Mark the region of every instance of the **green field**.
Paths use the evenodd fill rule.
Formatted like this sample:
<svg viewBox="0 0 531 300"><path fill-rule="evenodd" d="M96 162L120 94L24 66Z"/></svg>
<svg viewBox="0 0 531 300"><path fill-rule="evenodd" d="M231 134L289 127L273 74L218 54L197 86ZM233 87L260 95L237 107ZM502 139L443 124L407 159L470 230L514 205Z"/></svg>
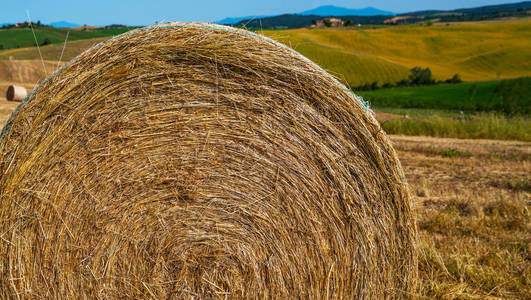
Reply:
<svg viewBox="0 0 531 300"><path fill-rule="evenodd" d="M377 111L385 113L376 116L387 133L394 134L465 138L474 138L531 141L531 120L529 116L531 107L531 77L517 79L485 82L408 87L355 92L364 97Z"/></svg>
<svg viewBox="0 0 531 300"><path fill-rule="evenodd" d="M383 89L372 91L358 91L355 93L363 96L365 100L370 102L374 107L413 108L452 110L473 111L478 105L482 106L491 99L494 92L500 81L489 81L487 82L481 82L454 84L445 84L430 86L404 87L399 88ZM475 89L475 94L471 95Z"/></svg>
<svg viewBox="0 0 531 300"><path fill-rule="evenodd" d="M131 29L127 28L104 29L86 30L61 29L49 27L39 27L34 29L38 44L41 45L47 40L50 44L63 44L67 34L69 31L68 40L71 41L102 37L106 37L121 34ZM5 49L33 47L35 43L32 31L30 28L13 28L9 29L0 29L0 49Z"/></svg>
<svg viewBox="0 0 531 300"><path fill-rule="evenodd" d="M356 93L364 97L364 99L376 107L383 108L415 108L444 110L465 111L469 112L478 111L496 111L510 115L515 114L529 114L531 106L531 77L522 77L524 78L498 81L479 82L455 84L447 84L424 86L395 88L370 91L357 91Z"/></svg>

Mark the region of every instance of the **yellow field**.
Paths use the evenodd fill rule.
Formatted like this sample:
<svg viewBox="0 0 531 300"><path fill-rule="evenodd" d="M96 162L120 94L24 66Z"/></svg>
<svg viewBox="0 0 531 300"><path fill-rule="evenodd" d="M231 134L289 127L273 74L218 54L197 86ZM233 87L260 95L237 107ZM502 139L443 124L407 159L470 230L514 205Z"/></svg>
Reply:
<svg viewBox="0 0 531 300"><path fill-rule="evenodd" d="M0 83L4 82L5 83L16 84L20 83L36 85L54 72L59 65L57 61L46 61L42 62L39 60L12 60L4 61L0 60Z"/></svg>
<svg viewBox="0 0 531 300"><path fill-rule="evenodd" d="M375 81L383 82L394 82L407 77L410 68L417 66L429 67L437 80L448 79L458 72L464 81L478 81L531 75L531 20L518 22L466 24L458 26L422 26L418 25L390 27L366 30L348 29L301 29L282 31L264 31L264 34L282 42L295 49L333 73L344 77L349 84L354 86Z"/></svg>
<svg viewBox="0 0 531 300"><path fill-rule="evenodd" d="M51 61L45 61L43 66L42 62L37 60L31 60L23 61L11 60L1 61L0 59L0 127L3 127L12 112L18 106L19 102L8 102L6 99L6 91L10 85L24 86L29 94L37 84L43 80L57 68L58 63Z"/></svg>

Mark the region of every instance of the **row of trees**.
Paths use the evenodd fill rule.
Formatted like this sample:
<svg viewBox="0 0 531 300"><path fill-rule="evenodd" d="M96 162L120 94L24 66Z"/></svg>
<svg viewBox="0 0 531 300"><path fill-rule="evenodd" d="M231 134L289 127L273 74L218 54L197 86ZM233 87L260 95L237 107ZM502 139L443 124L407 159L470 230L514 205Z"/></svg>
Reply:
<svg viewBox="0 0 531 300"><path fill-rule="evenodd" d="M453 76L453 77L443 81L436 81L433 79L431 70L428 68L415 67L410 70L410 74L407 79L404 79L394 84L390 83L386 83L382 85L377 81L359 86L353 89L359 91L376 90L382 88L402 87L407 86L414 86L431 85L445 83L461 83L462 81L458 73Z"/></svg>
<svg viewBox="0 0 531 300"><path fill-rule="evenodd" d="M527 116L531 114L531 77L522 77L520 78L503 80L497 85L489 99L476 99L478 92L478 86L474 83L469 89L467 102L463 103L464 109L472 111L493 111L510 116L519 115L525 115Z"/></svg>
<svg viewBox="0 0 531 300"><path fill-rule="evenodd" d="M25 21L17 24L6 24L2 25L1 29L21 28L29 28L30 26L30 22ZM36 22L32 22L31 25L33 28L46 27L50 27L47 25L42 24L40 20Z"/></svg>

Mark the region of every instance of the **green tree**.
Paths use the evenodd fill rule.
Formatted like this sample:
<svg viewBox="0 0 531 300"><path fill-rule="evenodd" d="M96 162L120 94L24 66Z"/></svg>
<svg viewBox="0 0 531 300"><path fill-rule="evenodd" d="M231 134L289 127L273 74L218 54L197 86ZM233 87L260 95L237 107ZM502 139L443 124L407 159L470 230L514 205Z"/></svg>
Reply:
<svg viewBox="0 0 531 300"><path fill-rule="evenodd" d="M459 74L455 74L453 77L447 80L446 79L446 83L461 83L462 81L462 80Z"/></svg>
<svg viewBox="0 0 531 300"><path fill-rule="evenodd" d="M531 114L531 77L523 77L518 79L508 80L502 80L495 90L492 97L491 97L489 105L491 109L502 112L508 115L515 115L519 114L523 115L527 115Z"/></svg>
<svg viewBox="0 0 531 300"><path fill-rule="evenodd" d="M45 38L45 39L41 44L41 46L43 46L51 44L51 40L49 38Z"/></svg>
<svg viewBox="0 0 531 300"><path fill-rule="evenodd" d="M412 84L415 85L427 85L435 83L433 82L431 70L428 68L415 67L410 70L411 74L409 75L409 79Z"/></svg>

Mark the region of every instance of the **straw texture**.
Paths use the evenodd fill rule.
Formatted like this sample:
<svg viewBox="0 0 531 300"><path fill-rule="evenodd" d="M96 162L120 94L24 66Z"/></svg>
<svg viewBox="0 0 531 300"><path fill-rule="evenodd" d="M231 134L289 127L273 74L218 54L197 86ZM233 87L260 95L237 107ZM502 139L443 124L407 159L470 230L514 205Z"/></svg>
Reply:
<svg viewBox="0 0 531 300"><path fill-rule="evenodd" d="M406 185L395 153L377 122L355 96L322 70L293 51L247 31L196 24L172 24L140 30L120 36L86 51L44 82L13 115L0 140L0 295L4 298L189 298L362 299L405 298L413 291L416 279L415 228Z"/></svg>

